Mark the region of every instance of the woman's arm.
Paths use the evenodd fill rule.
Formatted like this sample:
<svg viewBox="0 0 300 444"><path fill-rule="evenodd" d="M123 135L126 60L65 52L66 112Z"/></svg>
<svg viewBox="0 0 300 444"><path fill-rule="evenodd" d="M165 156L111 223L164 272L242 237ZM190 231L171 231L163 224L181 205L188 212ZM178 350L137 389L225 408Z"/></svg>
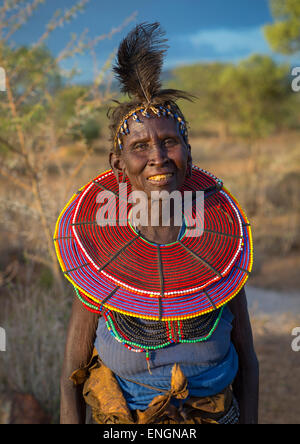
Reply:
<svg viewBox="0 0 300 444"><path fill-rule="evenodd" d="M86 407L82 392L83 385L75 386L69 378L73 371L88 364L91 358L93 350L96 331L98 323L99 315L91 312L86 309L76 296L73 305L68 328L63 365L61 379L61 397L60 420L61 424L85 424Z"/></svg>
<svg viewBox="0 0 300 444"><path fill-rule="evenodd" d="M259 384L259 367L258 362L254 348L252 332L248 311L245 289L243 287L238 295L229 302L229 307L235 317L233 322L232 341L238 354L239 362L239 369L233 384L234 393L238 401L241 415L240 420L240 424L257 424L258 420L258 406Z"/></svg>

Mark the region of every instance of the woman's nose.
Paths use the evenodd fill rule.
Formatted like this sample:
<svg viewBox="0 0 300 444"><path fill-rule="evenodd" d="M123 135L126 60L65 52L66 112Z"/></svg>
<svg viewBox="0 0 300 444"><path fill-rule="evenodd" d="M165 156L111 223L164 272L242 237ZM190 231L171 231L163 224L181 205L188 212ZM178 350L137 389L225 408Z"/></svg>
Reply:
<svg viewBox="0 0 300 444"><path fill-rule="evenodd" d="M168 162L168 159L166 151L163 146L160 145L160 144L156 144L152 146L152 148L149 153L149 164L152 165L157 165L159 166L163 165Z"/></svg>

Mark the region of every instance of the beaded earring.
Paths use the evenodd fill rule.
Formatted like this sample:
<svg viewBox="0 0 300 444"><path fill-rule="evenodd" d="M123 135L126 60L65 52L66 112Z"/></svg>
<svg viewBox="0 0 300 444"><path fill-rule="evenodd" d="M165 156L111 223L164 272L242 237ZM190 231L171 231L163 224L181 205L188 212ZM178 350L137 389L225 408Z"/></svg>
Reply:
<svg viewBox="0 0 300 444"><path fill-rule="evenodd" d="M126 181L126 174L124 169L122 172L122 178L121 183L125 183Z"/></svg>
<svg viewBox="0 0 300 444"><path fill-rule="evenodd" d="M127 182L126 181L126 175L125 170L122 170L121 174L119 171L118 173L117 180L118 184L123 183Z"/></svg>
<svg viewBox="0 0 300 444"><path fill-rule="evenodd" d="M189 178L192 176L192 165L189 163L188 162L186 173L186 177Z"/></svg>

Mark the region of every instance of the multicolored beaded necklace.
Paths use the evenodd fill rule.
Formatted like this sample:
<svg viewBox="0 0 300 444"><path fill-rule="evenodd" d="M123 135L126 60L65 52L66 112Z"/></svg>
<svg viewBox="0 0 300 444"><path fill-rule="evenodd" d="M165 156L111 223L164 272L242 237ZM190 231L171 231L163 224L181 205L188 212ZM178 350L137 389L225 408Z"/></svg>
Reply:
<svg viewBox="0 0 300 444"><path fill-rule="evenodd" d="M107 329L117 341L121 343L130 350L136 352L145 352L149 372L151 373L149 364L150 356L150 352L164 348L172 344L179 343L196 343L205 341L209 339L217 327L223 312L224 306L204 315L185 320L153 321L126 315L104 308L101 313L105 320ZM76 293L79 299L84 302L78 290L74 287ZM90 304L90 307L96 308Z"/></svg>

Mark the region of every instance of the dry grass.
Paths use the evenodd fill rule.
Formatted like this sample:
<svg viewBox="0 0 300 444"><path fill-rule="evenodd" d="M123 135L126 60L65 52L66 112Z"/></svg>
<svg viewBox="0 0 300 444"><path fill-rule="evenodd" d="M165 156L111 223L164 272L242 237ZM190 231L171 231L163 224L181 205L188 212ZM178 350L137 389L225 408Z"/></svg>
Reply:
<svg viewBox="0 0 300 444"><path fill-rule="evenodd" d="M6 388L19 391L32 393L51 416L54 422L58 422L59 414L59 383L65 340L66 330L71 304L71 292L67 290L66 294L62 295L52 290L46 290L35 283L36 277L32 273L32 268L27 266L27 282L23 285L13 285L0 296L2 309L0 317L0 325L6 330L6 351L0 354L1 363L0 370L0 390Z"/></svg>

